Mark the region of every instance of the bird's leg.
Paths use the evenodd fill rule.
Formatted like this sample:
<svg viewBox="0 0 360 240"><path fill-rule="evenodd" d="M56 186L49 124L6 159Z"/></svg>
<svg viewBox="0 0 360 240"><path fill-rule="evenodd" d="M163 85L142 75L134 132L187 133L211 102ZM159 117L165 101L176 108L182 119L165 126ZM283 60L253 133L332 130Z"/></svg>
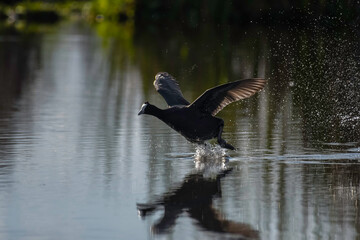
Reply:
<svg viewBox="0 0 360 240"><path fill-rule="evenodd" d="M219 131L218 133L217 140L220 146L224 148L230 149L231 150L235 150L235 148L231 145L229 144L223 139L221 137L223 130L224 124L222 123L219 127Z"/></svg>

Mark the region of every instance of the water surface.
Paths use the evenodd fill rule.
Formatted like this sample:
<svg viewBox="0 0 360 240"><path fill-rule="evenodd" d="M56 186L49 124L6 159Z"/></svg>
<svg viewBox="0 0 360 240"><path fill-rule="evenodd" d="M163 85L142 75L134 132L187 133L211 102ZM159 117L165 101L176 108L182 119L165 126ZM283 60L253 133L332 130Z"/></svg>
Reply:
<svg viewBox="0 0 360 240"><path fill-rule="evenodd" d="M260 26L232 29L204 28L193 30L134 29L130 26L114 25L104 23L92 26L79 22L63 22L55 26L32 28L28 31L5 31L0 38L0 239L201 239L205 238L224 239L258 238L265 239L360 239L360 145L359 104L360 74L358 32L350 26L335 28L315 24L306 28ZM225 151L212 147L206 149L195 146L161 122L150 116L136 116L141 104L146 100L161 107L166 107L165 102L152 86L154 75L159 71L167 71L177 78L187 99L191 101L208 88L229 81L251 77L264 77L269 80L265 90L250 99L229 106L217 115L225 120L224 138L240 150Z"/></svg>

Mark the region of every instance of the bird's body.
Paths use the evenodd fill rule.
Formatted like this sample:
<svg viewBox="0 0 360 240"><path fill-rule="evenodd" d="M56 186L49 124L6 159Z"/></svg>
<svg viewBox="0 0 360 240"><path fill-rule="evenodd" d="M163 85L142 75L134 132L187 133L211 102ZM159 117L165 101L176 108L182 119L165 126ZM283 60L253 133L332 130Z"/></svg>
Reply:
<svg viewBox="0 0 360 240"><path fill-rule="evenodd" d="M235 148L221 138L224 124L224 121L214 116L227 105L231 103L251 96L264 87L266 80L257 78L241 80L215 87L206 91L191 104L183 97L179 86L173 77L167 73L164 72L156 74L154 84L156 89L164 98L170 107L166 109L160 109L153 105L147 102L143 104L139 113L152 115L156 117L178 132L191 142L200 143L216 137L218 142L222 147L234 150Z"/></svg>
<svg viewBox="0 0 360 240"><path fill-rule="evenodd" d="M222 119L214 117L209 114L202 113L193 108L186 106L176 106L166 109L157 109L153 111L151 115L155 116L161 120L173 129L178 132L191 142L198 143L202 143L206 140L214 138L218 136L219 128L224 123ZM156 108L155 105L151 107Z"/></svg>

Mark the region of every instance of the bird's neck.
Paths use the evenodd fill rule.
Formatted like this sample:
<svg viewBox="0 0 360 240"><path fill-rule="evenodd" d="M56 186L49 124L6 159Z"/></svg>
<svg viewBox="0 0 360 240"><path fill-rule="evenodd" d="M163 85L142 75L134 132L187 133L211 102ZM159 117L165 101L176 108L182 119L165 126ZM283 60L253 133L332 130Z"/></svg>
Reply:
<svg viewBox="0 0 360 240"><path fill-rule="evenodd" d="M164 114L164 110L160 109L157 107L153 105L150 105L149 103L148 107L148 111L147 109L146 114L148 114L156 117L160 119L161 120L163 120Z"/></svg>

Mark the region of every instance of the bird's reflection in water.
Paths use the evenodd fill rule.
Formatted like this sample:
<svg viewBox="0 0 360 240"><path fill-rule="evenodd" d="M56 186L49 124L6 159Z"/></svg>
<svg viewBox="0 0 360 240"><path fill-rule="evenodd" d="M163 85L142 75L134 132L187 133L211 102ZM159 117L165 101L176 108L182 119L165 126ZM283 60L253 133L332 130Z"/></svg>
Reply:
<svg viewBox="0 0 360 240"><path fill-rule="evenodd" d="M137 208L140 216L144 218L162 206L164 210L164 216L152 225L152 234L161 234L168 233L176 223L176 219L184 212L187 212L190 217L197 221L198 226L207 231L224 234L223 238L240 239L258 239L259 235L258 231L254 230L250 225L229 220L226 219L219 211L214 208L213 203L213 198L221 198L221 180L231 173L232 169L226 166L227 158L225 155L215 157L208 154L201 153L201 149L198 149L195 158L195 163L197 171L186 176L184 180L179 186L164 194L154 202L145 204L137 204Z"/></svg>

